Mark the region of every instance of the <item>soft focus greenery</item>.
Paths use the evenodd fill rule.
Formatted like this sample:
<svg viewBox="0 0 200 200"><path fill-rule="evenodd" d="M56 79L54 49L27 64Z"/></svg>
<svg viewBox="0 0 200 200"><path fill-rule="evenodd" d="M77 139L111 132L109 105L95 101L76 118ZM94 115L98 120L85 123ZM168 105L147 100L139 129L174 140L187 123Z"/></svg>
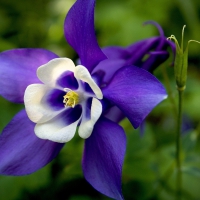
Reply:
<svg viewBox="0 0 200 200"><path fill-rule="evenodd" d="M123 173L123 192L126 200L171 200L175 197L175 136L176 124L175 119L177 103L177 95L173 73L172 57L156 70L155 74L168 90L170 97L155 108L144 123L141 129L134 130L127 119L121 123L126 130L128 143ZM180 40L182 27L186 23L185 41L191 39L200 40L200 0L150 0L97 0L95 20L96 33L100 46L115 45L125 46L142 39L157 35L158 31L153 25L142 26L143 22L150 20L155 20L162 26L167 37L173 34ZM21 47L38 47L48 49L62 56L70 57L75 60L77 56L74 51L65 41L63 31L64 17L75 0L16 0L0 0L0 51ZM62 199L76 200L109 199L96 191L84 180L81 168L81 160L84 141L76 135L64 148L54 161L34 174L22 177L10 177L0 176L0 200L42 200L47 199L51 200ZM188 83L184 96L184 109L182 142L183 178L183 200L200 200L200 93L200 45L192 43L189 49ZM10 103L0 97L0 131L23 106Z"/></svg>

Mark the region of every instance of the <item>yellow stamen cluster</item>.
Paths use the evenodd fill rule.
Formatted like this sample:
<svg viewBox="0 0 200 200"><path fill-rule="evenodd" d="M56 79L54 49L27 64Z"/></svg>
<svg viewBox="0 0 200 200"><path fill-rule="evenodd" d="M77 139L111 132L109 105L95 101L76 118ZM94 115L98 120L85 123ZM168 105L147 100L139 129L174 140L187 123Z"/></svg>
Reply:
<svg viewBox="0 0 200 200"><path fill-rule="evenodd" d="M63 96L64 100L63 101L65 107L70 107L74 108L75 106L76 105L77 105L79 101L79 97L77 93L73 91L70 91L66 93L67 94Z"/></svg>

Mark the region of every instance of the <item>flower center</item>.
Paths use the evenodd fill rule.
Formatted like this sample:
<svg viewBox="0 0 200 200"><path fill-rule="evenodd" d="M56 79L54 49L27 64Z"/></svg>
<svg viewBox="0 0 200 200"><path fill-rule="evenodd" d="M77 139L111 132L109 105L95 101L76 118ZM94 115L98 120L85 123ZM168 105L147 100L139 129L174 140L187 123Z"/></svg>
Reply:
<svg viewBox="0 0 200 200"><path fill-rule="evenodd" d="M63 100L64 106L67 107L69 106L70 107L74 108L76 104L77 105L79 101L79 95L75 92L71 90L70 91L66 93L67 94L63 96L64 99Z"/></svg>

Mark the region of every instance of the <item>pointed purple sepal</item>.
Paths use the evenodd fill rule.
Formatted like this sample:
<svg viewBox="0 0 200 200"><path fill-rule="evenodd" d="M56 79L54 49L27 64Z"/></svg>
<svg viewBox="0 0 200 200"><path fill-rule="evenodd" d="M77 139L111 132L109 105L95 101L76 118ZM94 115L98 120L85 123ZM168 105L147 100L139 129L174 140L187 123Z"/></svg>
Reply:
<svg viewBox="0 0 200 200"><path fill-rule="evenodd" d="M96 123L92 134L89 138L85 140L85 145L82 166L84 175L86 179L95 189L104 194L110 197L118 200L122 200L123 198L121 187L122 166L123 164L126 146L126 137L124 132L122 128L117 124L105 118L100 118L97 123Z"/></svg>
<svg viewBox="0 0 200 200"><path fill-rule="evenodd" d="M156 105L166 98L167 96L166 92L162 84L151 74L145 70L132 66L127 66L129 67L124 67L118 70L108 85L103 90L104 99L105 97L118 107L130 121L135 128L137 128Z"/></svg>
<svg viewBox="0 0 200 200"><path fill-rule="evenodd" d="M51 141L39 139L35 134L34 129L35 124L29 120L25 111L25 110L20 111L5 128L0 136L0 174L7 175L26 175L34 172L38 170L43 167L50 162L55 158L62 148L64 144L52 142Z"/></svg>
<svg viewBox="0 0 200 200"><path fill-rule="evenodd" d="M91 72L96 65L101 61L105 59L106 59L106 57L100 48L98 44L95 36L94 23L94 14L95 0L77 0L73 6L72 6L67 15L65 20L64 27L64 31L66 39L68 42L74 49L78 54L82 65L84 65Z"/></svg>
<svg viewBox="0 0 200 200"><path fill-rule="evenodd" d="M52 59L59 57L55 54L47 50L43 49L12 49L14 50L10 50L0 53L0 95L7 99L8 100L17 103L23 103L24 93L25 90L28 85L35 83L40 83L40 82L37 77L36 72L38 67L46 63Z"/></svg>

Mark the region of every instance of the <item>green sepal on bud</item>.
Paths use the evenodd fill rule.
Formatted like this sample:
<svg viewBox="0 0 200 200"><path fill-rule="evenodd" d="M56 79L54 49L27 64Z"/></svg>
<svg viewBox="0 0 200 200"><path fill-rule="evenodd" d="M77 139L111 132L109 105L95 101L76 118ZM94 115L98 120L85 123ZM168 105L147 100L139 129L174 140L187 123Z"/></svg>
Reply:
<svg viewBox="0 0 200 200"><path fill-rule="evenodd" d="M200 42L193 40L189 40L185 49L184 51L183 44L184 34L184 30L186 26L187 25L184 25L182 31L182 37L181 46L179 46L179 44L175 36L173 35L172 35L167 39L174 40L176 47L176 53L174 67L175 78L178 90L181 91L185 90L186 86L187 75L188 61L188 51L189 43L191 42L195 42L200 43Z"/></svg>

